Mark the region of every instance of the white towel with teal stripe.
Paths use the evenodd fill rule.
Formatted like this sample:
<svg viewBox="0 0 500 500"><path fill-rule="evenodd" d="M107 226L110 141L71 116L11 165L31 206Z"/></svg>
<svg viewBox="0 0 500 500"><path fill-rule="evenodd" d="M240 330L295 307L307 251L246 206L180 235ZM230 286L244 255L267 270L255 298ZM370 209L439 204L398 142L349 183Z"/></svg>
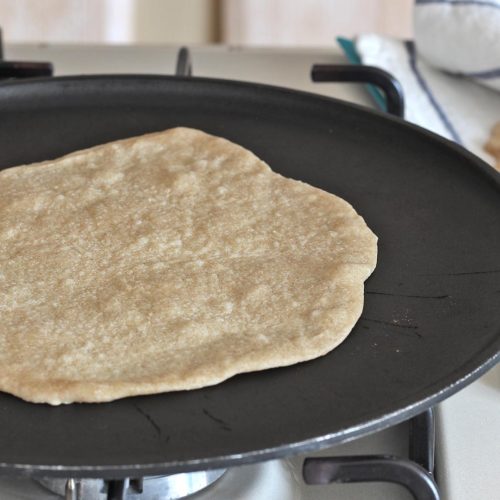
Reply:
<svg viewBox="0 0 500 500"><path fill-rule="evenodd" d="M433 66L450 72L471 78L484 85L500 90L500 0L416 0L414 15L415 41L418 54L427 62Z"/></svg>
<svg viewBox="0 0 500 500"><path fill-rule="evenodd" d="M372 34L358 36L355 42L355 48L363 64L381 67L394 75L402 85L405 96L405 119L435 132L462 145L492 164L493 160L482 148L489 138L491 127L500 120L500 92L482 86L467 78L447 73L431 65L418 54L412 42L403 42L390 38Z"/></svg>

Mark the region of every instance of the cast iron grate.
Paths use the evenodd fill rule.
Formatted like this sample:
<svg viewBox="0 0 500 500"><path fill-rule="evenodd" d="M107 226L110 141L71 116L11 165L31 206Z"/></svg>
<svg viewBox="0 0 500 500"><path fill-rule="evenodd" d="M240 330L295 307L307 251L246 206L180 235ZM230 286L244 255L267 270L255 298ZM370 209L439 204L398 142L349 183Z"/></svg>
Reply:
<svg viewBox="0 0 500 500"><path fill-rule="evenodd" d="M305 458L303 465L303 477L306 484L315 485L335 483L381 482L389 482L398 484L405 487L413 495L416 500L440 500L440 495L434 477L435 422L432 408L413 418L409 422L409 459L386 455L348 456Z"/></svg>
<svg viewBox="0 0 500 500"><path fill-rule="evenodd" d="M2 33L0 29L0 80L15 78L26 78L37 77L52 76L53 72L53 67L51 63L45 62L5 61L3 59L3 50Z"/></svg>

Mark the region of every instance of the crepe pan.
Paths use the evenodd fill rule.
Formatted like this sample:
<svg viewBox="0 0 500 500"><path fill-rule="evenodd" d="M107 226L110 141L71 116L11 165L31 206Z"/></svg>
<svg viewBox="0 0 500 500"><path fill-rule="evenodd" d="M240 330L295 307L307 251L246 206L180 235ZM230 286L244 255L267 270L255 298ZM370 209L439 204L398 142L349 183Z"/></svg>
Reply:
<svg viewBox="0 0 500 500"><path fill-rule="evenodd" d="M211 79L152 76L101 76L42 79L0 85L0 168L48 159L104 142L180 125L195 127L227 138L255 152L278 172L335 193L352 203L379 237L379 263L373 275L367 280L364 313L345 343L321 359L288 367L237 376L219 385L199 390L130 398L106 404L76 404L59 407L31 404L0 392L0 472L32 475L115 478L221 467L273 458L341 442L407 419L459 390L493 365L498 358L500 331L500 181L493 169L455 144L400 120L332 99L268 86Z"/></svg>

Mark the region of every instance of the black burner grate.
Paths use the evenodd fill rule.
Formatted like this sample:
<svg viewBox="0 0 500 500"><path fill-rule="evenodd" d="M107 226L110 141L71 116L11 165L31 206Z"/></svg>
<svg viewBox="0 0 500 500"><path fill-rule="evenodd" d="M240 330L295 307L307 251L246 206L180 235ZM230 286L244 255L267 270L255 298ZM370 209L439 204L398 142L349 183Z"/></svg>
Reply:
<svg viewBox="0 0 500 500"><path fill-rule="evenodd" d="M410 427L409 459L386 455L352 456L306 458L303 465L303 476L306 483L312 485L336 483L385 482L400 484L409 490L416 500L440 500L439 492L433 476L434 470L434 458L435 430L433 410L429 409L422 414L415 417L409 421Z"/></svg>
<svg viewBox="0 0 500 500"><path fill-rule="evenodd" d="M52 76L53 72L53 67L51 63L45 62L35 62L3 61L3 50L2 33L0 29L0 80L15 78L27 78L48 76Z"/></svg>

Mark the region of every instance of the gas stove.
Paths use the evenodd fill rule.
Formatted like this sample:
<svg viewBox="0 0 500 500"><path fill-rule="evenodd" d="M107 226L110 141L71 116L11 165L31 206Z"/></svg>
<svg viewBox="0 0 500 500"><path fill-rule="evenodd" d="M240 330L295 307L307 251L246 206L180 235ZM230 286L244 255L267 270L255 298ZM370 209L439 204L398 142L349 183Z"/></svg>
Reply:
<svg viewBox="0 0 500 500"><path fill-rule="evenodd" d="M251 500L264 498L289 500L358 499L425 499L462 500L474 498L496 498L500 484L496 468L500 439L499 409L500 369L496 367L479 380L435 408L409 421L340 445L304 455L218 470L111 481L72 478L38 479L5 476L0 478L0 498L53 500L63 498L76 500L151 499L162 500L189 497L194 499ZM190 50L196 76L208 76L274 84L328 95L367 106L373 106L362 85L341 83L318 84L311 81L310 72L314 64L346 64L344 57L334 49L294 50L247 49L239 47L198 47ZM19 76L32 76L38 70L47 73L49 66L35 64L40 61L51 61L55 75L102 73L173 73L176 66L179 73L189 73L189 52L180 52L178 47L150 46L125 47L85 46L12 45L6 47L5 54L7 60L36 61L31 65L18 65ZM440 492L435 487L434 476Z"/></svg>

